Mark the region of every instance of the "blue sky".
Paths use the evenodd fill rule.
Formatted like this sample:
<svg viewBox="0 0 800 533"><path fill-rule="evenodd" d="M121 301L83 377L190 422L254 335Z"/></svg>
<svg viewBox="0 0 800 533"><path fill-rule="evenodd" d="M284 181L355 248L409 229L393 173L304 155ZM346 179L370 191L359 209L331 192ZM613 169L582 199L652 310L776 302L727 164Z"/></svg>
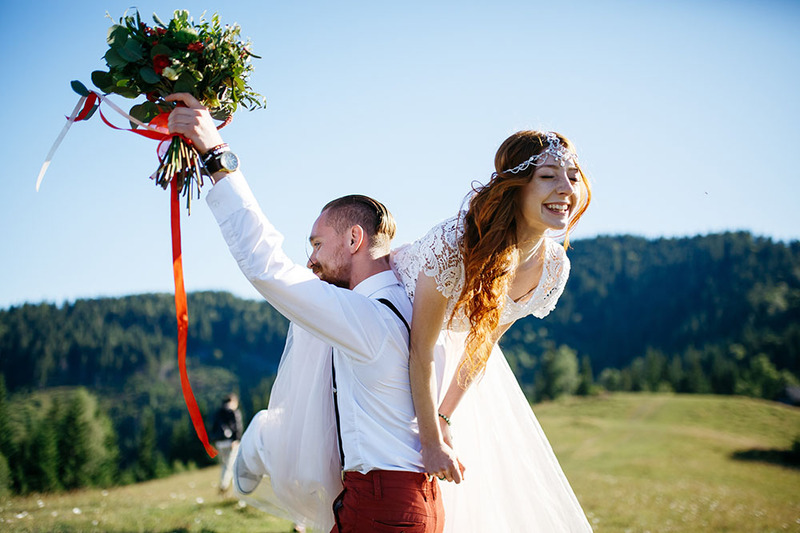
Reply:
<svg viewBox="0 0 800 533"><path fill-rule="evenodd" d="M800 3L772 1L491 1L447 1L393 2L293 2L243 1L215 4L204 2L141 2L136 5L146 20L155 11L165 20L177 8L187 8L195 18L218 11L223 22L238 22L259 56L251 85L268 99L267 110L239 113L223 135L240 157L243 170L267 214L284 233L287 253L305 263L305 239L320 207L334 197L358 191L386 202L399 223L398 243L410 241L455 212L473 180L487 180L496 148L510 133L520 129L553 129L572 139L594 186L594 201L573 238L610 234L680 236L741 229L780 240L800 239L800 97ZM0 25L3 119L1 143L6 176L0 203L0 306L172 290L168 195L147 179L156 166L155 142L109 129L98 118L74 125L55 157L39 193L33 190L39 167L78 97L68 87L75 78L90 84L90 72L104 68L106 28L132 4L109 0L65 2L4 2ZM186 290L222 289L247 298L256 296L237 269L204 202L195 202L191 216L182 218ZM114 98L126 110L133 102Z"/></svg>

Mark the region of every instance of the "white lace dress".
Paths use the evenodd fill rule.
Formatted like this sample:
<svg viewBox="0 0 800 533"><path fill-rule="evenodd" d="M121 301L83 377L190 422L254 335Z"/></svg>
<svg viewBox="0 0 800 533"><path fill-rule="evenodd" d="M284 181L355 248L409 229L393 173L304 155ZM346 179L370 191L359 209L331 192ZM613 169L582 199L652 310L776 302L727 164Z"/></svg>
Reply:
<svg viewBox="0 0 800 533"><path fill-rule="evenodd" d="M502 352L495 346L483 377L466 392L452 418L455 450L467 468L462 484L441 483L445 507L445 529L446 533L523 532L583 532L592 530L547 440ZM255 492L242 500L277 515L304 523L316 531L329 531L334 521L330 505L342 488L337 474L339 461L333 410L328 346L300 328L292 326L267 409L254 417L239 449L250 449L266 476ZM392 266L412 299L419 271L434 278L440 291L448 298L448 317L462 288L464 271L458 246L460 234L456 216L434 227L421 239L392 252ZM530 314L543 318L554 308L569 275L569 262L561 245L547 238L542 279L528 300L517 303L507 298L500 320L503 325ZM468 324L462 316L448 329L444 326L435 350L439 395L444 395L462 355Z"/></svg>
<svg viewBox="0 0 800 533"><path fill-rule="evenodd" d="M469 388L451 419L455 450L466 467L465 478L461 484L441 483L445 506L445 531L452 533L498 531L519 532L555 532L592 531L590 526L530 406L500 349L495 347L489 359L484 375ZM449 299L446 317L450 316L464 283L464 269L458 245L462 232L458 217L453 217L434 227L423 238L392 253L392 265L413 300L417 276L422 272L434 279L440 292ZM541 280L529 299L516 302L507 297L501 315L501 324L508 324L530 314L542 319L554 309L567 281L570 265L563 247L551 239L546 239ZM448 387L460 361L468 328L466 317L457 315L452 324L445 323L435 349L435 355L440 401Z"/></svg>

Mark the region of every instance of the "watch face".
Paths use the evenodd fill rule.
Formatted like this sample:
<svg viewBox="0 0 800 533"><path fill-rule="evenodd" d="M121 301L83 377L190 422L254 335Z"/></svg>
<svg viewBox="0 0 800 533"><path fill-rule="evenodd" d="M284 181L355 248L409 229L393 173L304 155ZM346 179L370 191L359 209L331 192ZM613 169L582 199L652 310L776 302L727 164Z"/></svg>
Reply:
<svg viewBox="0 0 800 533"><path fill-rule="evenodd" d="M220 162L222 169L227 171L232 172L238 169L239 163L238 157L231 151L227 151L220 155Z"/></svg>

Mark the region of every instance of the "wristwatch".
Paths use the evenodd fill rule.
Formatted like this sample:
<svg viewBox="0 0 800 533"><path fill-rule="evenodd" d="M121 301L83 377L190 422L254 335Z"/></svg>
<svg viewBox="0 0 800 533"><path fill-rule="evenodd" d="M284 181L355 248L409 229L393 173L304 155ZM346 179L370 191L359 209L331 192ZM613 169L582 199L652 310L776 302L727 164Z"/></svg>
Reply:
<svg viewBox="0 0 800 533"><path fill-rule="evenodd" d="M239 159L229 148L227 144L221 144L213 148L204 154L201 159L209 175L219 172L231 173L237 170L239 166Z"/></svg>

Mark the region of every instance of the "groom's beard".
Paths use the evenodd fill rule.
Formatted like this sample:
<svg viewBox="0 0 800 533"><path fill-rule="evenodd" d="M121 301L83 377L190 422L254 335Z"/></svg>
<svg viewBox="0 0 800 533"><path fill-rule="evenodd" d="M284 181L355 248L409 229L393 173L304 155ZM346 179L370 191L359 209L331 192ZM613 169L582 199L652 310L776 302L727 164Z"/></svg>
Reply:
<svg viewBox="0 0 800 533"><path fill-rule="evenodd" d="M320 279L333 285L347 289L350 289L350 282L351 272L350 265L337 260L340 258L336 257L331 263L323 263L319 262L312 265L312 272Z"/></svg>

